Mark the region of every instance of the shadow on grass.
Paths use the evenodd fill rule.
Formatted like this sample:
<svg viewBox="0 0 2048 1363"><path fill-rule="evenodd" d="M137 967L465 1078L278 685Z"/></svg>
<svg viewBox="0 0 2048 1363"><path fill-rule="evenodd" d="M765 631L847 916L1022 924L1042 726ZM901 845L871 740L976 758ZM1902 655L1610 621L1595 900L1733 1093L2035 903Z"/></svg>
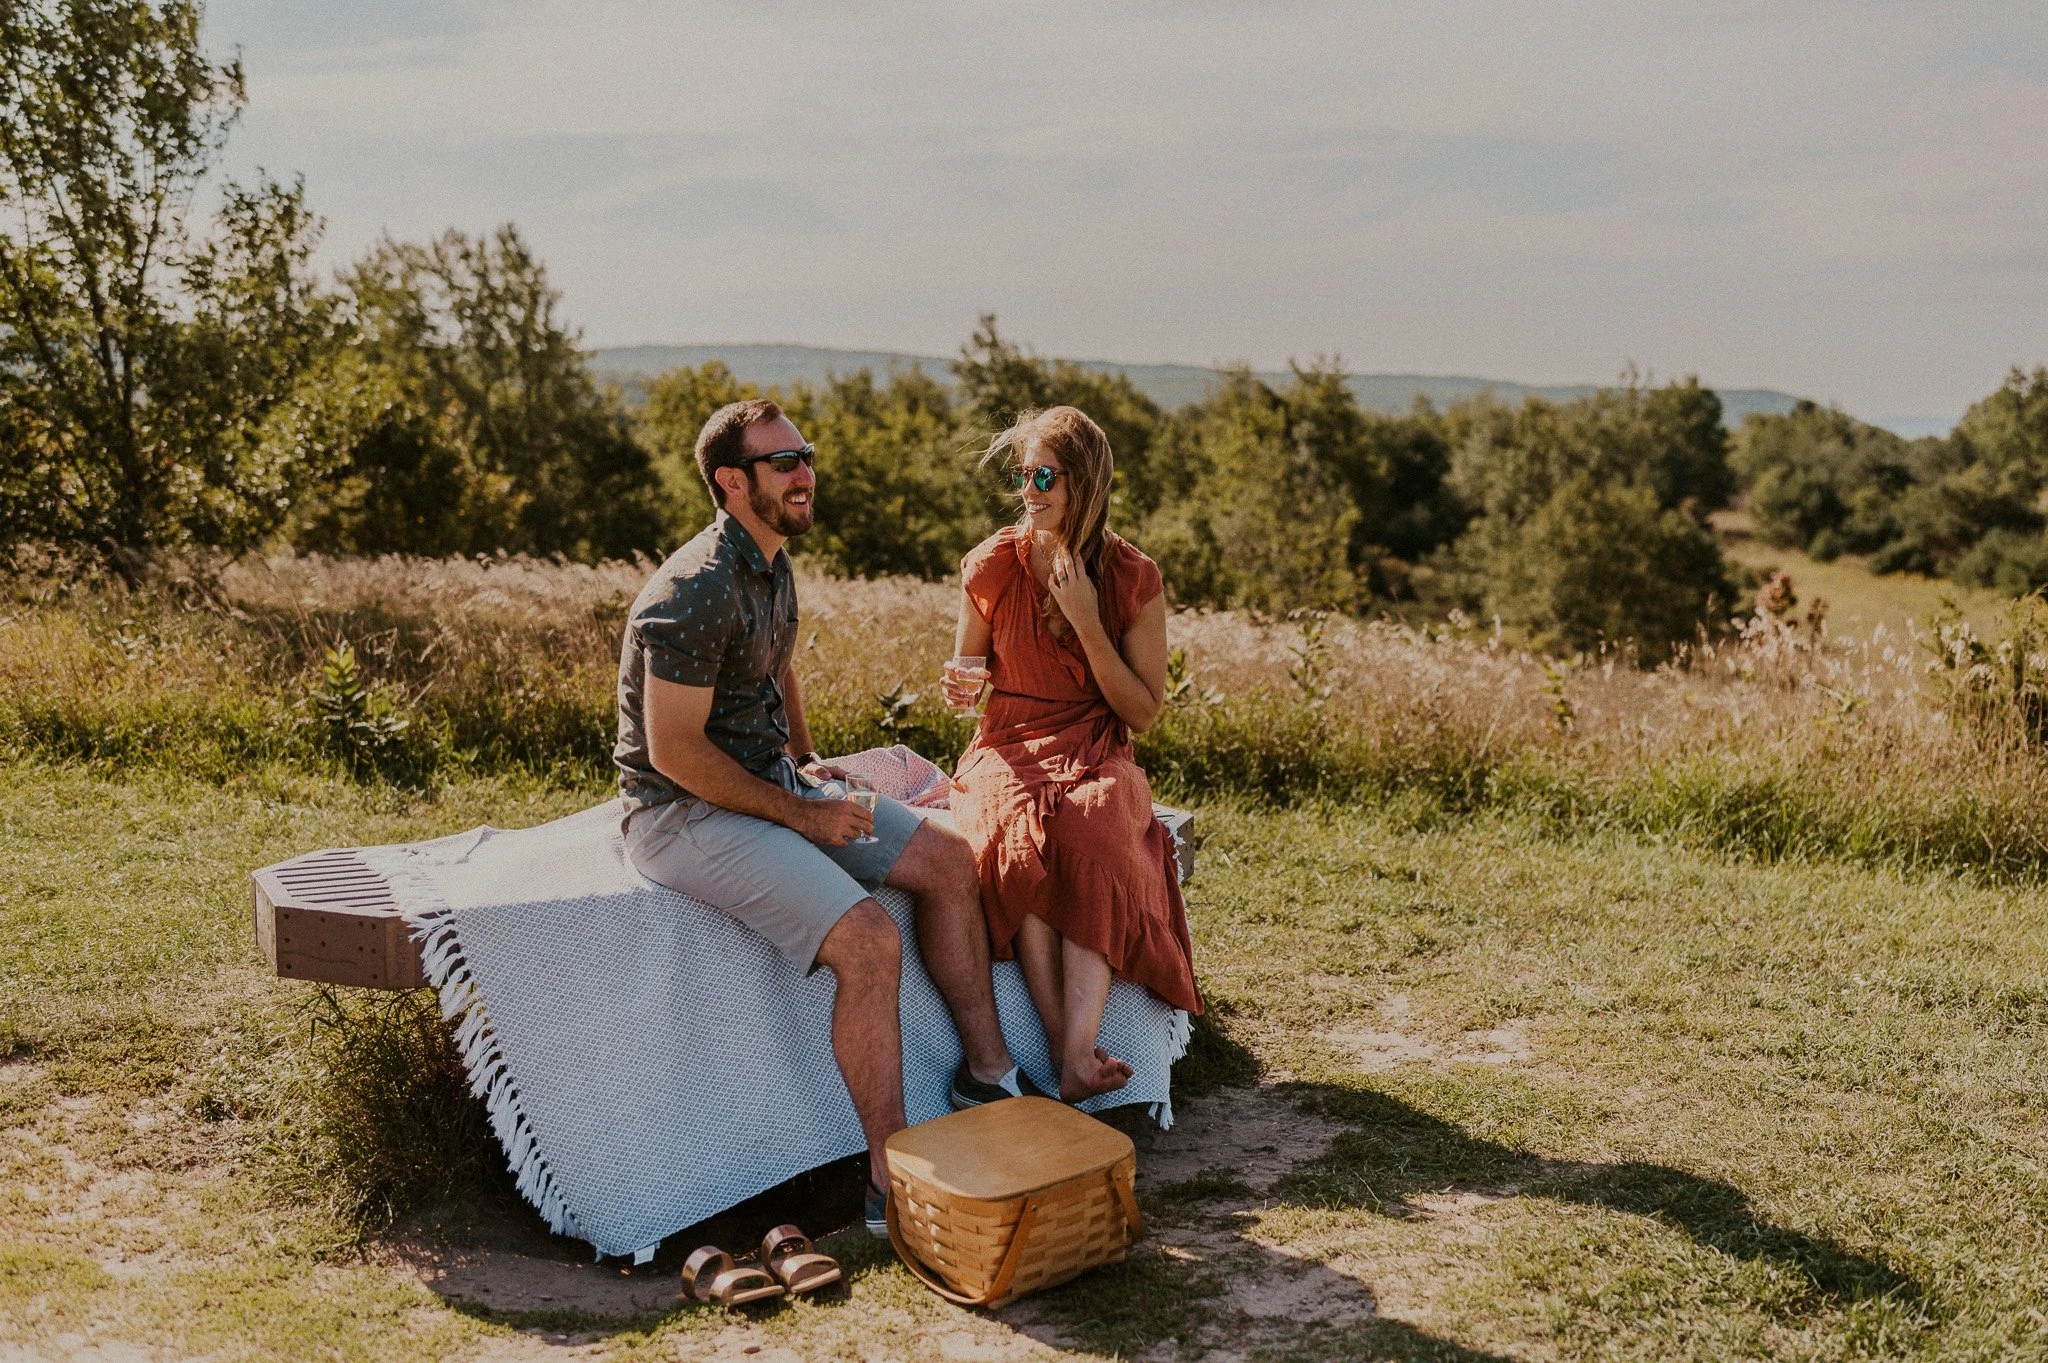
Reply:
<svg viewBox="0 0 2048 1363"><path fill-rule="evenodd" d="M1302 1206L1360 1208L1398 1217L1412 1214L1410 1195L1448 1192L1547 1198L1645 1216L1681 1231L1697 1244L1745 1261L1764 1261L1795 1273L1820 1298L1835 1304L1880 1298L1913 1305L1926 1297L1922 1284L1879 1259L1853 1252L1828 1239L1773 1224L1757 1216L1746 1194L1734 1186L1672 1167L1644 1162L1605 1164L1549 1160L1475 1136L1458 1126L1375 1089L1328 1084L1287 1084L1279 1089L1304 1111L1344 1126L1324 1155L1297 1168L1274 1185L1273 1194Z"/></svg>
<svg viewBox="0 0 2048 1363"><path fill-rule="evenodd" d="M1458 1343L1404 1321L1381 1315L1372 1288L1327 1266L1281 1254L1242 1235L1234 1222L1218 1235L1190 1237L1184 1226L1134 1243L1126 1260L1004 1309L997 1317L1015 1330L1044 1344L1118 1358L1194 1361L1217 1351L1270 1363L1315 1360L1413 1360L1431 1363L1508 1363L1510 1356Z"/></svg>
<svg viewBox="0 0 2048 1363"><path fill-rule="evenodd" d="M1928 1314L1923 1286L1885 1261L1760 1217L1744 1192L1725 1182L1649 1162L1597 1163L1550 1160L1484 1137L1398 1097L1360 1085L1292 1083L1225 1090L1182 1106L1187 1135L1161 1139L1155 1168L1178 1180L1153 1187L1144 1200L1153 1233L1132 1247L1130 1260L1008 1309L1002 1319L1040 1341L1126 1357L1190 1359L1217 1348L1264 1360L1351 1359L1490 1360L1501 1356L1380 1314L1372 1286L1331 1266L1269 1246L1259 1230L1274 1209L1291 1206L1399 1217L1426 1215L1417 1204L1446 1194L1538 1198L1608 1209L1667 1225L1714 1253L1779 1269L1793 1295L1759 1307L1802 1315L1868 1306L1889 1307L1903 1326ZM1275 1148L1275 1133L1291 1129L1295 1141Z"/></svg>
<svg viewBox="0 0 2048 1363"><path fill-rule="evenodd" d="M523 1330L596 1338L650 1328L671 1312L692 1306L679 1296L682 1262L700 1245L715 1244L740 1257L755 1253L768 1229L792 1222L819 1240L858 1221L864 1196L866 1156L838 1160L807 1172L665 1239L650 1264L634 1267L594 1263L588 1243L550 1233L535 1212L507 1188L415 1216L384 1241L384 1249L458 1312ZM851 1274L862 1255L834 1246Z"/></svg>
<svg viewBox="0 0 2048 1363"><path fill-rule="evenodd" d="M1153 1232L1133 1246L1127 1260L995 1313L1004 1326L1049 1345L1129 1358L1192 1359L1219 1348L1262 1359L1403 1359L1493 1363L1506 1357L1380 1314L1372 1286L1327 1264L1262 1244L1261 1217L1277 1205L1417 1216L1416 1199L1448 1193L1552 1199L1648 1218L1721 1255L1773 1265L1794 1279L1796 1314L1883 1300L1917 1315L1927 1296L1921 1284L1880 1259L1766 1220L1739 1187L1648 1161L1605 1164L1547 1159L1489 1138L1384 1091L1346 1084L1214 1085L1219 1074L1245 1074L1248 1061L1220 1029L1206 1039L1204 1097L1182 1092L1181 1175L1143 1196ZM890 1268L892 1252L857 1229L865 1159L856 1156L812 1171L667 1239L651 1265L632 1270L589 1264L587 1246L548 1235L524 1204L499 1208L490 1224L447 1224L409 1239L404 1257L457 1310L519 1329L590 1340L651 1328L685 1305L675 1298L680 1261L697 1245L711 1242L743 1255L774 1225L794 1221L819 1239L852 1225L827 1248L842 1259L850 1284ZM1293 1125L1300 1139L1257 1161L1275 1131ZM847 1304L847 1288L834 1288L818 1304ZM1164 1136L1155 1169L1171 1168ZM784 1307L766 1303L749 1314L768 1317ZM1140 1108L1111 1114L1126 1128Z"/></svg>

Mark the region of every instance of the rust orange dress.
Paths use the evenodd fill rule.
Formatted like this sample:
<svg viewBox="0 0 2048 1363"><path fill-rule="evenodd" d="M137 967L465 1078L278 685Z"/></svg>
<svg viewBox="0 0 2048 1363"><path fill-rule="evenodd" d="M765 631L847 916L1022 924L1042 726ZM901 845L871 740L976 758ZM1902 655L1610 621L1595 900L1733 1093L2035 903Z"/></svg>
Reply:
<svg viewBox="0 0 2048 1363"><path fill-rule="evenodd" d="M974 849L995 959L1013 959L1015 938L1025 917L1034 913L1064 937L1105 956L1116 976L1140 983L1174 1007L1201 1013L1171 836L1153 814L1149 784L1135 760L1128 728L1105 701L1073 631L1055 639L1041 615L1045 591L1029 570L1029 535L1012 525L970 551L961 565L966 595L991 629L989 698L978 731L956 770L963 788L950 799L956 826ZM1108 637L1119 642L1144 605L1164 590L1158 566L1133 546L1112 534L1098 593Z"/></svg>

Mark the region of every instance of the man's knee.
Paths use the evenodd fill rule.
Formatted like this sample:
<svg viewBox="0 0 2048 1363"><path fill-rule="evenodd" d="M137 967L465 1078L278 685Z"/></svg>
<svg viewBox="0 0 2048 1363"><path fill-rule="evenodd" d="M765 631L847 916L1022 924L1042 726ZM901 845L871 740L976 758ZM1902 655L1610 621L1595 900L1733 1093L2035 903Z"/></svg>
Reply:
<svg viewBox="0 0 2048 1363"><path fill-rule="evenodd" d="M917 888L960 887L978 887L979 879L972 848L965 837L954 829L932 821L925 821L906 850L906 859L914 862L910 869Z"/></svg>
<svg viewBox="0 0 2048 1363"><path fill-rule="evenodd" d="M858 980L865 983L899 978L901 966L901 939L896 924L875 900L866 898L840 917L826 936L818 951L818 962L834 970L843 980Z"/></svg>

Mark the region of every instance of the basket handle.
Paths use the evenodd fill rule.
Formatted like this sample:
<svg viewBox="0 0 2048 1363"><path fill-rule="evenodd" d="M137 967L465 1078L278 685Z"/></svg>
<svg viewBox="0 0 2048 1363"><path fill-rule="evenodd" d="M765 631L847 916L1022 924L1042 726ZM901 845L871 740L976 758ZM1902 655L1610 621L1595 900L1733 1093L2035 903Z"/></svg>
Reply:
<svg viewBox="0 0 2048 1363"><path fill-rule="evenodd" d="M1124 1213L1129 1239L1133 1241L1143 1235L1145 1228L1144 1218L1135 1198L1131 1182L1132 1174L1119 1165L1111 1168L1109 1172L1109 1181L1113 1192Z"/></svg>
<svg viewBox="0 0 2048 1363"><path fill-rule="evenodd" d="M886 1203L886 1218L890 1241L900 1260L918 1280L946 1300L962 1306L983 1306L1002 1298L1014 1277L1029 1230L1036 1217L1039 1205L1035 1198L1027 1198L1021 1211L1010 1243L987 1292L979 1297L957 1292L946 1286L934 1273L918 1260L903 1236L898 1223L897 1200L893 1187Z"/></svg>

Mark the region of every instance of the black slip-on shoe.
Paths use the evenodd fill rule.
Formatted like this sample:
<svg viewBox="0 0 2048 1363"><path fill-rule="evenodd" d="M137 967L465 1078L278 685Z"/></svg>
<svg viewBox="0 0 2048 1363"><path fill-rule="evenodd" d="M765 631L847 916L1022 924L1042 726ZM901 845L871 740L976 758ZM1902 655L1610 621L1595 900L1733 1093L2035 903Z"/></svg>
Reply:
<svg viewBox="0 0 2048 1363"><path fill-rule="evenodd" d="M889 1238L887 1219L887 1193L870 1183L864 1206L864 1217L866 1229L871 1236L885 1240Z"/></svg>
<svg viewBox="0 0 2048 1363"><path fill-rule="evenodd" d="M1000 1084L981 1081L974 1076L963 1060L953 1077L949 1095L952 1108L957 1111L1017 1096L1046 1096L1020 1067L1015 1070L1019 1093L1014 1093Z"/></svg>

